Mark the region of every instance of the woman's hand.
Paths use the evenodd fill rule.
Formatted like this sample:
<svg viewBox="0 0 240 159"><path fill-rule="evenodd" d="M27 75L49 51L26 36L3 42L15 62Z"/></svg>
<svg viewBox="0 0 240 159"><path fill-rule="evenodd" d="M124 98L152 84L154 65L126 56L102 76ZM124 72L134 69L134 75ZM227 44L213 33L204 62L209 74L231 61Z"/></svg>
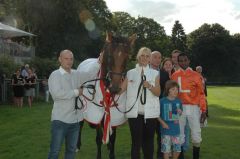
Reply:
<svg viewBox="0 0 240 159"><path fill-rule="evenodd" d="M150 89L154 86L152 85L147 81L144 81L143 83L143 87Z"/></svg>

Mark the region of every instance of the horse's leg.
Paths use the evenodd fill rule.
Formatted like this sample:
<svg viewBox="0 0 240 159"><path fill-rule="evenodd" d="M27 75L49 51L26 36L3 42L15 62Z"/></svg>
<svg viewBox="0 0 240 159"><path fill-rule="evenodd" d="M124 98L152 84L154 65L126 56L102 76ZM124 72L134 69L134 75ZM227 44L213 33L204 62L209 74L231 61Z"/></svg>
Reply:
<svg viewBox="0 0 240 159"><path fill-rule="evenodd" d="M101 152L102 138L103 134L102 133L101 125L97 125L91 124L89 122L89 126L94 129L96 130L96 139L95 139L97 146L97 159L101 159Z"/></svg>
<svg viewBox="0 0 240 159"><path fill-rule="evenodd" d="M115 150L114 145L115 147L116 133L116 128L112 128L112 135L110 135L110 138L108 146L110 152L109 155L109 159L115 159L115 155L114 150Z"/></svg>
<svg viewBox="0 0 240 159"><path fill-rule="evenodd" d="M82 121L78 124L80 125L80 129L78 138L77 147L77 151L79 151L81 146L81 135L84 123L84 121Z"/></svg>
<svg viewBox="0 0 240 159"><path fill-rule="evenodd" d="M103 134L101 126L97 126L96 129L96 137L97 151L97 159L101 159L101 153L102 139Z"/></svg>

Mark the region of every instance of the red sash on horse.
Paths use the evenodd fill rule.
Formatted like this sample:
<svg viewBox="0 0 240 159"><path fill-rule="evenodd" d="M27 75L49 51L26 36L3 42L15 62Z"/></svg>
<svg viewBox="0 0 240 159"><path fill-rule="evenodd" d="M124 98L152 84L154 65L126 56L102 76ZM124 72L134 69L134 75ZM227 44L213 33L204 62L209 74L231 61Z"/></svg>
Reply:
<svg viewBox="0 0 240 159"><path fill-rule="evenodd" d="M103 97L103 101L101 101L101 103L104 107L105 111L104 119L104 123L103 136L102 141L105 145L106 144L109 142L109 137L112 133L112 129L110 123L111 119L110 108L113 101L110 93L107 89L106 91L105 88L103 81L101 79L100 84L100 86Z"/></svg>

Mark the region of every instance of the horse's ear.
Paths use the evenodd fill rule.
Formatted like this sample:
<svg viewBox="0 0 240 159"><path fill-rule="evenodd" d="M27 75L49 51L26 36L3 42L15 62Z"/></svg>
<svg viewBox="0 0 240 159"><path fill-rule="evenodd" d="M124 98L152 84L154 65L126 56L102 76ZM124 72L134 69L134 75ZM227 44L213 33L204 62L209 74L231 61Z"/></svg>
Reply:
<svg viewBox="0 0 240 159"><path fill-rule="evenodd" d="M137 37L137 34L136 33L132 35L128 38L130 45L131 46L133 46Z"/></svg>
<svg viewBox="0 0 240 159"><path fill-rule="evenodd" d="M113 36L112 32L107 31L106 34L106 42L112 42L112 36Z"/></svg>

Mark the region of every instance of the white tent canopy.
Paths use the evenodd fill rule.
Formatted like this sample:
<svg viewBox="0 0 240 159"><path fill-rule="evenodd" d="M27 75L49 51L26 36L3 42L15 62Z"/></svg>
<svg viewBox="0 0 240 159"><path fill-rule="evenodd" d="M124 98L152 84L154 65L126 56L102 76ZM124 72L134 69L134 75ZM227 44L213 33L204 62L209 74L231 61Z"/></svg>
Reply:
<svg viewBox="0 0 240 159"><path fill-rule="evenodd" d="M10 38L14 37L27 36L35 36L35 35L24 31L13 27L8 25L6 25L0 22L0 37L3 38Z"/></svg>

